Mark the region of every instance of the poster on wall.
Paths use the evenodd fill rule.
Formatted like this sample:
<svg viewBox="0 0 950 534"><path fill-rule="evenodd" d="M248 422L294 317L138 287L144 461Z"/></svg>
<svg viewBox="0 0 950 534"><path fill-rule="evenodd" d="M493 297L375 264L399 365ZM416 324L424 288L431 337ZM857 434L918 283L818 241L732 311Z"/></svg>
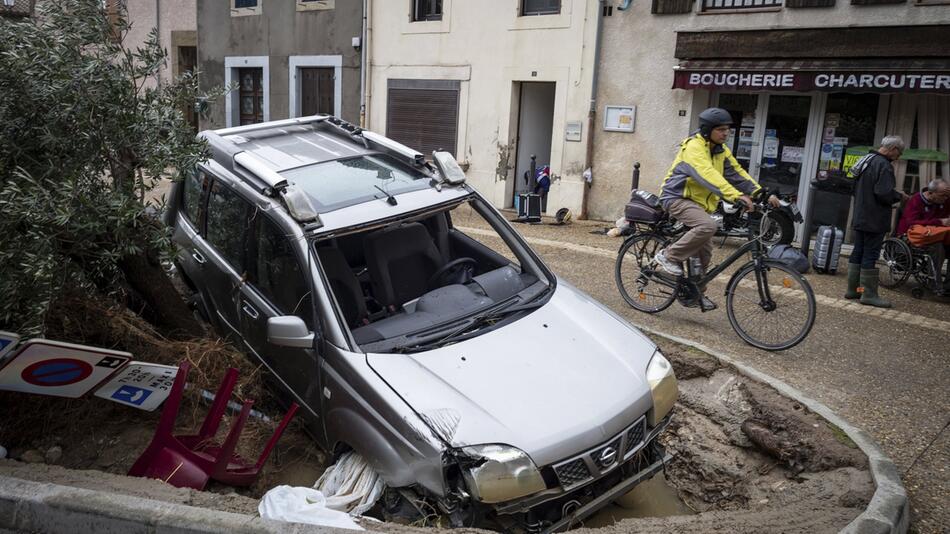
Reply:
<svg viewBox="0 0 950 534"><path fill-rule="evenodd" d="M735 147L736 130L735 128L731 128L728 135L726 143L727 148L728 147Z"/></svg>
<svg viewBox="0 0 950 534"><path fill-rule="evenodd" d="M828 113L825 117L825 127L837 128L840 123L840 114L836 113Z"/></svg>
<svg viewBox="0 0 950 534"><path fill-rule="evenodd" d="M788 163L802 163L803 159L804 147L792 146L783 146L782 152L781 161Z"/></svg>
<svg viewBox="0 0 950 534"><path fill-rule="evenodd" d="M636 106L619 106L605 105L604 124L603 128L605 131L628 132L633 132L635 126Z"/></svg>
<svg viewBox="0 0 950 534"><path fill-rule="evenodd" d="M822 138L823 142L832 142L835 136L835 132L836 128L834 127L825 127L823 131L823 136Z"/></svg>
<svg viewBox="0 0 950 534"><path fill-rule="evenodd" d="M753 128L755 121L755 116L754 112L745 112L742 117L741 126L746 127Z"/></svg>

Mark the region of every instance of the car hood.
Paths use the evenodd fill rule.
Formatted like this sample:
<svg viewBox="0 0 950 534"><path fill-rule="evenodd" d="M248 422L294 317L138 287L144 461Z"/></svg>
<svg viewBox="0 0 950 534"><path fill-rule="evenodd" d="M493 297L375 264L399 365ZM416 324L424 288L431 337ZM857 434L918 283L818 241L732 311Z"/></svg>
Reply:
<svg viewBox="0 0 950 534"><path fill-rule="evenodd" d="M627 322L569 284L559 281L554 294L544 306L509 324L463 342L425 352L410 354L367 354L368 364L393 388L428 425L437 439L450 446L500 443L514 446L528 453L539 467L564 458L608 440L653 407L645 371L656 346Z"/></svg>

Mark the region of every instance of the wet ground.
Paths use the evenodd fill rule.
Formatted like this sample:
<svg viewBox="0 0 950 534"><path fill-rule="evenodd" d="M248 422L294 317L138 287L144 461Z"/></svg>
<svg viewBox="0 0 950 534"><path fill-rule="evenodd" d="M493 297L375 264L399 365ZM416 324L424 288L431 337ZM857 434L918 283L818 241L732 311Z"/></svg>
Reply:
<svg viewBox="0 0 950 534"><path fill-rule="evenodd" d="M807 274L818 301L817 321L808 338L798 346L781 353L766 352L744 344L729 325L724 308L705 314L676 305L657 315L648 315L632 309L621 299L614 283L614 261L622 240L601 234L611 223L580 220L568 226L515 224L548 265L563 279L592 295L634 324L686 338L726 354L782 380L823 403L855 425L868 431L896 463L911 497L912 532L944 532L950 521L950 434L947 430L950 416L950 302L927 295L922 301L910 297L910 285L898 291L882 290L883 296L894 301L895 309L886 311L866 307L841 299L845 284L844 274L832 275ZM722 306L724 284L712 284L708 294ZM717 260L726 257L733 249L734 240L715 252ZM477 222L473 219L454 221L459 227Z"/></svg>

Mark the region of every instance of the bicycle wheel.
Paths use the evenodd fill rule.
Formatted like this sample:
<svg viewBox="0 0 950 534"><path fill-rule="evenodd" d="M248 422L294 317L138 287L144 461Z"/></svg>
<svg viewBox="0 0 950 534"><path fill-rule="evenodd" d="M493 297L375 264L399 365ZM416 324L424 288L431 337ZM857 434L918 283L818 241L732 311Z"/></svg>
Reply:
<svg viewBox="0 0 950 534"><path fill-rule="evenodd" d="M913 254L906 242L896 238L889 238L884 240L877 265L879 272L879 284L883 287L891 289L902 285L908 278L913 270L914 262Z"/></svg>
<svg viewBox="0 0 950 534"><path fill-rule="evenodd" d="M652 264L654 255L666 245L666 241L655 234L648 233L639 235L627 240L621 247L615 265L615 281L621 296L631 307L647 313L656 313L664 310L672 304L677 294L676 283L666 284L656 278Z"/></svg>
<svg viewBox="0 0 950 534"><path fill-rule="evenodd" d="M727 297L726 308L729 321L736 332L744 341L756 347L771 351L785 350L798 344L807 336L814 323L816 312L816 303L812 289L805 278L796 271L778 262L764 260L762 270L757 269L754 262L750 262L741 268L730 280L727 286Z"/></svg>

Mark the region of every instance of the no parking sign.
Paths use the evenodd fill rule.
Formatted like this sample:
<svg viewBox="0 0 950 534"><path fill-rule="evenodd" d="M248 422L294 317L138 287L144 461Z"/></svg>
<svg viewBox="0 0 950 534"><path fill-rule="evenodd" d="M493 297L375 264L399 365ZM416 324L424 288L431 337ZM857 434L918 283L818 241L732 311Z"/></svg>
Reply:
<svg viewBox="0 0 950 534"><path fill-rule="evenodd" d="M16 346L20 338L19 335L8 332L0 331L0 367L2 367L3 363L7 356Z"/></svg>
<svg viewBox="0 0 950 534"><path fill-rule="evenodd" d="M132 358L129 353L40 339L26 341L0 371L0 389L71 398L81 397L109 378L125 365Z"/></svg>

